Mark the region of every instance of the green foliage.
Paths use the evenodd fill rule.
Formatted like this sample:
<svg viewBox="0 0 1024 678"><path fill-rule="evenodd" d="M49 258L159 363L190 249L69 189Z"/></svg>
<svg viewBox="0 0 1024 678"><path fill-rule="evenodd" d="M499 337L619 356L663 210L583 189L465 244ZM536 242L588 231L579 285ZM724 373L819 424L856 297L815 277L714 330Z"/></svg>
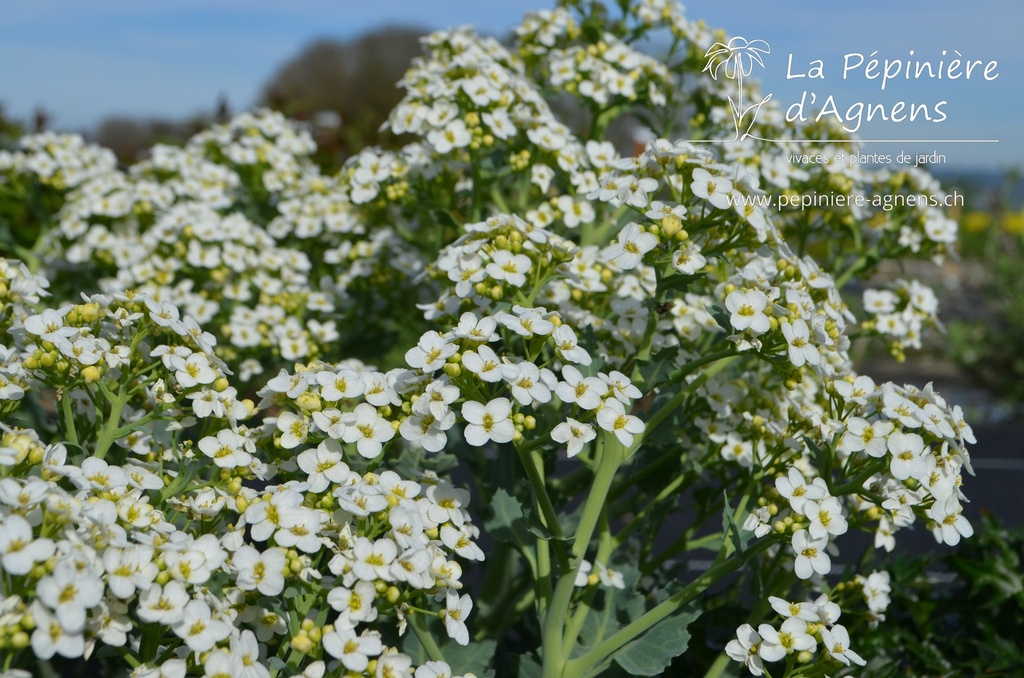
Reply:
<svg viewBox="0 0 1024 678"><path fill-rule="evenodd" d="M1009 529L994 516L988 515L982 519L974 536L957 551L939 556L922 556L912 559L899 559L891 570L893 599L885 622L876 628L859 632L865 656L874 657L868 667L871 676L1018 676L1024 673L1024 589L1024 528Z"/></svg>

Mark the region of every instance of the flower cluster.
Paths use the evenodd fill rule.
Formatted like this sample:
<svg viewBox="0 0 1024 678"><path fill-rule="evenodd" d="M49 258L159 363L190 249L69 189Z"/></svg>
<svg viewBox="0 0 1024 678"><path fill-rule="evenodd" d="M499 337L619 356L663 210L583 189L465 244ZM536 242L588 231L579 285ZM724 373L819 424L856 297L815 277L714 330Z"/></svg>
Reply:
<svg viewBox="0 0 1024 678"><path fill-rule="evenodd" d="M0 201L0 219L33 225L18 231L17 260L0 260L0 643L18 668L56 656L132 665L136 676L441 676L487 670L506 634L543 644L515 659L525 672L595 674L614 661L625 673L653 675L666 669L686 644L645 642L684 624L690 602L717 606L721 619L737 606L709 588L727 574L784 619L740 628L725 652L758 675L778 660L827 670L863 664L838 613L882 622L891 590L883 570L829 587L845 533L867 531L881 552L893 549L896 532L920 520L946 545L971 535L961 487L972 429L933 389L877 383L855 371L848 352L855 328L884 336L900 354L936 323L936 295L915 281L863 293L868 321L859 323L840 291L888 258L948 255L956 226L929 203L775 211L771 198L816 193L890 196L940 190L925 173L872 171L838 161L803 169L786 160L787 139L818 138L832 156L855 150L852 139L826 123L789 124L766 97L744 133L729 106L760 98L753 80L730 89L705 66L709 47L734 45L665 0L638 0L613 19L601 3L579 2L527 16L511 48L464 28L433 33L401 83L406 95L386 123L396 147L362 149L333 174L313 165L313 140L303 127L269 111L246 113L197 135L182 148L159 147L125 171L72 137L26 136L18 153L0 155L0 180L17 191L36 181L54 201L34 216L24 200ZM645 120L664 133L624 156L604 134L620 115ZM702 547L716 553L710 570L696 579L676 565ZM635 48L667 29L673 37L670 55L660 62ZM473 492L447 474L459 464ZM462 569L484 568L478 589ZM680 122L694 139L669 139Z"/></svg>
<svg viewBox="0 0 1024 678"><path fill-rule="evenodd" d="M4 354L3 373L17 375L25 389L5 392L5 402L24 401L26 392L61 386L57 414L67 441L50 443L33 428L4 427L0 460L13 473L0 482L0 569L17 585L4 607L22 612L4 631L15 650L29 646L37 658L89 656L97 645L137 648L143 664L170 655L169 671L203 666L210 676L227 667L256 665L264 676L266 658L290 649L311 660L338 661L346 670L363 671L372 662L411 671L409 659L382 641L380 622L393 618L404 631L407 617L440 595L445 628L450 636L465 645L472 600L460 594L462 569L457 559L483 560L468 511L469 493L432 476L412 482L389 470L355 472L339 441L356 442L360 454L377 436L392 437L395 430L365 422L360 408L345 431L300 450L286 412L258 427L246 426L258 409L228 384L229 373L213 352L214 340L189 316L178 317L175 306L141 295L96 295L84 303L15 316L11 332L16 346ZM354 397L336 370L320 392L327 404ZM318 617L301 617L319 597L339 614L331 621ZM305 596L304 610L280 601L285 589ZM359 392L374 393L374 380L369 376ZM21 283L21 292L38 304L38 295Z"/></svg>
<svg viewBox="0 0 1024 678"><path fill-rule="evenodd" d="M938 300L933 290L915 280L909 281L898 279L893 284L891 289L866 289L863 294L863 306L870 319L863 321L862 326L865 330L884 339L893 355L900 360L905 359L906 349L921 349L923 331L929 327L942 327L938 318Z"/></svg>
<svg viewBox="0 0 1024 678"><path fill-rule="evenodd" d="M756 630L749 624L743 624L737 630L737 637L728 643L725 650L730 658L745 665L753 676L764 675L764 662L778 662L792 655L802 664L812 662L820 644L822 659L830 659L835 665L864 666L866 661L850 647L850 637L847 628L837 622L841 614L839 606L829 600L828 595L823 595L812 602L793 603L778 597L769 597L772 608L783 620L778 628L770 624L761 623Z"/></svg>

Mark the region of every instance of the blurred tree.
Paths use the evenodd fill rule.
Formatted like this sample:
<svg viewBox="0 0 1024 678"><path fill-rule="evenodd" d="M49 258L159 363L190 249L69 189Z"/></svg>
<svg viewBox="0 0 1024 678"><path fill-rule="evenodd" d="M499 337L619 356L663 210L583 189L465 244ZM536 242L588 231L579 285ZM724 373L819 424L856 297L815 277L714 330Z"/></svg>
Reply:
<svg viewBox="0 0 1024 678"><path fill-rule="evenodd" d="M154 144L161 143L180 145L197 132L206 128L214 119L209 115L198 115L184 121L175 121L160 119L139 119L124 117L110 117L102 121L92 136L93 141L113 151L120 161L125 164L130 164L142 159L144 155ZM222 98L222 106L226 104Z"/></svg>
<svg viewBox="0 0 1024 678"><path fill-rule="evenodd" d="M333 155L334 162L366 145L387 142L379 136L379 128L393 107L401 100L402 92L396 86L414 57L421 53L419 38L428 31L412 28L386 27L347 42L325 39L310 44L299 55L282 66L264 88L263 104L279 110L290 117L313 122L321 150ZM319 120L337 122L340 117L340 124L316 124ZM319 158L326 164L332 164L328 158Z"/></svg>

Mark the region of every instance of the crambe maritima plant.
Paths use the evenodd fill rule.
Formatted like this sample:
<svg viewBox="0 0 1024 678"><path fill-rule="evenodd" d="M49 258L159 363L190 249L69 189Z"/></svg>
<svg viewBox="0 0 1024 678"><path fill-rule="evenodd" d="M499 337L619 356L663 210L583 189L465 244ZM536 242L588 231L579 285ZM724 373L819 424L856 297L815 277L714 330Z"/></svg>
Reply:
<svg viewBox="0 0 1024 678"><path fill-rule="evenodd" d="M710 48L734 43L661 0L642 0L612 16L585 1L527 15L510 47L462 28L432 34L400 84L406 94L387 122L397 149L366 148L330 174L312 164L313 140L301 127L268 110L248 113L201 133L182 148L159 146L132 168L115 168L103 151L57 135L27 137L0 157L7 223L27 218L18 196L44 190L54 210L8 247L0 266L0 584L0 642L5 672L84 661L133 676L555 676L721 674L740 665L755 675L796 676L857 674L872 658L858 653L858 630L884 623L890 576L848 558L849 532L866 532L880 551L893 550L899 531L919 522L950 546L973 533L962 513L961 475L973 436L960 411L931 389L877 382L854 371L848 354L851 338L879 336L900 356L937 320L935 294L914 280L864 292L861 320L844 302L843 288L890 258L947 256L956 240L956 223L923 203L778 212L753 198L825 191L882 196L938 188L926 173L789 165L787 139L820 138L830 150L854 150L856 141L824 123L793 127L765 97L747 135L729 142L731 88L703 71ZM656 138L634 155L623 155L605 138L609 123L625 115L644 122ZM657 59L633 47L647 35L671 35L670 52ZM572 126L548 103L557 95L576 108ZM747 100L761 100L755 81L744 80Z"/></svg>

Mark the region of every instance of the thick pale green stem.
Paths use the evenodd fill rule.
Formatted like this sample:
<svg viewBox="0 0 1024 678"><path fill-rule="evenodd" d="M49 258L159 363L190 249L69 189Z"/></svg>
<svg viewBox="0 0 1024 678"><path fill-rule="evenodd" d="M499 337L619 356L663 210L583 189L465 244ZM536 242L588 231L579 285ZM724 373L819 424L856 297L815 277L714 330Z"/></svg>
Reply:
<svg viewBox="0 0 1024 678"><path fill-rule="evenodd" d="M417 613L408 616L409 625L413 630L428 656L433 661L444 661L444 657L439 647L427 628L422 614Z"/></svg>
<svg viewBox="0 0 1024 678"><path fill-rule="evenodd" d="M573 564L559 578L542 625L543 661L543 678L555 678L563 675L567 654L563 646L563 640L568 611L579 565L588 548L592 536L601 516L615 474L623 459L623 449L620 443L608 433L603 432L598 435L595 454L597 461L597 468L593 484L578 525L572 548Z"/></svg>
<svg viewBox="0 0 1024 678"><path fill-rule="evenodd" d="M742 566L749 559L778 541L767 537L743 554L735 554L713 566L683 589L626 626L602 641L587 653L568 662L564 675L572 677L583 675L604 661L627 644L640 636L693 600L718 580Z"/></svg>

